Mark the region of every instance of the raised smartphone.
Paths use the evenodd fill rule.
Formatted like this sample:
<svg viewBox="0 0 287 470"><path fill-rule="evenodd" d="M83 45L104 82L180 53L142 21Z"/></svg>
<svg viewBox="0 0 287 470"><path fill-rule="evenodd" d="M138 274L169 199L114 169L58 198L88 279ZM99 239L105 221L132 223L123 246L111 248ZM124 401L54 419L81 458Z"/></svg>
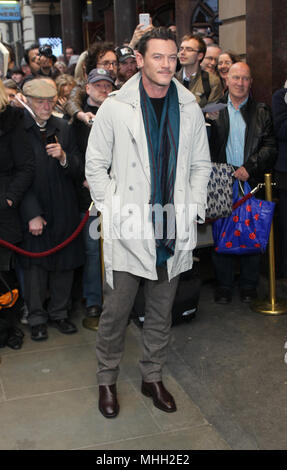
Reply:
<svg viewBox="0 0 287 470"><path fill-rule="evenodd" d="M150 14L148 13L142 13L140 14L139 15L139 24L143 24L142 29L144 29L150 25Z"/></svg>

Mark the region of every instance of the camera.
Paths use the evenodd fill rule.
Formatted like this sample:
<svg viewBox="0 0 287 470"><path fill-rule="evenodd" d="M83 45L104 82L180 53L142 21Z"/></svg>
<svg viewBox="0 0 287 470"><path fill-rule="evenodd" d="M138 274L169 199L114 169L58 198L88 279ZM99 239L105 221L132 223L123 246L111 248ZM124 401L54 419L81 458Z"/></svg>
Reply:
<svg viewBox="0 0 287 470"><path fill-rule="evenodd" d="M39 47L39 56L43 55L48 58L52 58L53 54L51 46L47 44L44 45Z"/></svg>

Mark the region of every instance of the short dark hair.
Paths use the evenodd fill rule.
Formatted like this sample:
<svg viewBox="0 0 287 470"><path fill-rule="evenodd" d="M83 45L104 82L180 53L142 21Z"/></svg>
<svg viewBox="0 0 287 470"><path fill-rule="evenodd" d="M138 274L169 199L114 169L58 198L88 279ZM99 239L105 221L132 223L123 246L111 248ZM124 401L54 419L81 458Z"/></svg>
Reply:
<svg viewBox="0 0 287 470"><path fill-rule="evenodd" d="M165 27L159 26L161 27L154 28L143 35L139 41L137 47L138 52L143 56L145 55L148 41L152 39L156 39L171 40L175 42L175 43L177 47L176 37L174 33L169 29Z"/></svg>
<svg viewBox="0 0 287 470"><path fill-rule="evenodd" d="M237 62L241 62L242 60L239 54L236 53L230 50L226 50L228 51L222 51L219 56L219 57L224 54L228 55L230 58L233 64Z"/></svg>
<svg viewBox="0 0 287 470"><path fill-rule="evenodd" d="M3 44L6 48L8 50L9 54L10 61L15 62L16 58L15 53L13 48L10 44L3 42Z"/></svg>
<svg viewBox="0 0 287 470"><path fill-rule="evenodd" d="M197 41L198 42L198 46L199 52L206 53L206 50L207 46L202 37L200 34L187 34L182 37L181 42L186 41L193 39Z"/></svg>
<svg viewBox="0 0 287 470"><path fill-rule="evenodd" d="M106 53L111 51L112 52L116 55L114 50L114 46L112 43L102 42L96 42L92 44L88 50L88 53L85 62L87 76L91 70L97 67L97 64L100 58L106 54Z"/></svg>
<svg viewBox="0 0 287 470"><path fill-rule="evenodd" d="M25 62L26 60L27 65L29 65L29 53L30 51L35 49L39 49L40 46L39 43L34 43L30 45L29 48L25 49L24 56Z"/></svg>
<svg viewBox="0 0 287 470"><path fill-rule="evenodd" d="M205 42L200 34L187 34L182 37L181 42L186 41L188 41L192 39L196 40L198 43L198 51L201 53L203 53L203 56L200 62L202 61L206 53L207 46Z"/></svg>

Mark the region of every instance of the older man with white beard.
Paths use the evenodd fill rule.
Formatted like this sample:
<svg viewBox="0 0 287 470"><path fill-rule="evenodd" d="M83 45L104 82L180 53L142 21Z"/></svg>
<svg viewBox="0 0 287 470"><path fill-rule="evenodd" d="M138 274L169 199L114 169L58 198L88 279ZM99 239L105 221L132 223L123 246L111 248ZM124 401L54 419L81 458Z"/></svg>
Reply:
<svg viewBox="0 0 287 470"><path fill-rule="evenodd" d="M20 207L24 233L22 247L28 251L38 253L49 250L66 240L76 229L80 221L75 182L77 178L79 169L77 150L75 142L66 121L52 116L57 91L54 85L50 80L40 78L31 80L24 85L23 90L30 111L25 110L25 128L35 155L36 167L35 175L31 188L26 194ZM29 312L28 320L31 330L31 339L37 341L46 340L48 336L48 321L62 333L67 334L75 333L77 329L68 318L68 307L72 286L74 269L82 265L84 261L82 239L78 237L60 251L45 257L20 257L20 261L24 275L24 296Z"/></svg>

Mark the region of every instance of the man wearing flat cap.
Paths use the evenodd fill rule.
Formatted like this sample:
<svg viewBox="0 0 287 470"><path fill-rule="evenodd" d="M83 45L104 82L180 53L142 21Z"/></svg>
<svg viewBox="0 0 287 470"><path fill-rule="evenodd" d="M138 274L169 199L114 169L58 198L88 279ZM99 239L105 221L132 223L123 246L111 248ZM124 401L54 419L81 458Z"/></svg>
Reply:
<svg viewBox="0 0 287 470"><path fill-rule="evenodd" d="M117 47L115 51L118 59L118 71L117 75L116 86L118 89L128 80L134 75L138 72L135 55L133 49L127 46L123 45L124 46Z"/></svg>
<svg viewBox="0 0 287 470"><path fill-rule="evenodd" d="M21 205L21 212L24 231L24 239L22 247L30 252L42 252L50 249L58 245L69 237L77 227L80 220L75 181L79 170L77 148L71 132L66 121L52 116L57 94L55 86L51 79L36 78L25 83L23 92L27 99L28 109L25 109L25 127L35 155L36 169L34 180ZM83 264L83 248L80 236L63 249L49 256L32 258L28 257L20 257L20 261L24 275L24 296L29 312L28 321L31 328L31 338L36 341L48 339L47 325L49 320L61 333L68 334L75 333L78 329L68 320L68 306L72 286L74 269Z"/></svg>

